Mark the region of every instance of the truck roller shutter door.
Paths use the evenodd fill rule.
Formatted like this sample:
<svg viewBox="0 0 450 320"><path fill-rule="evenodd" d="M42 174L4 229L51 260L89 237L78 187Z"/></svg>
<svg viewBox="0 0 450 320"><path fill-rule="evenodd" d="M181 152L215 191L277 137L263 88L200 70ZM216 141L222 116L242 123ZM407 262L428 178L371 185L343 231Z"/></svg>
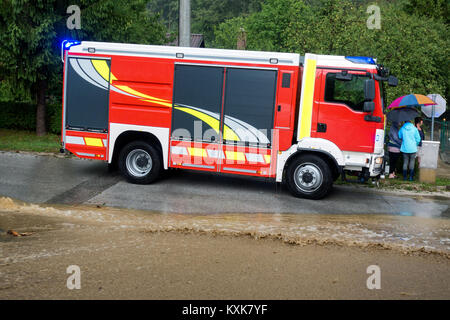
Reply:
<svg viewBox="0 0 450 320"><path fill-rule="evenodd" d="M176 65L175 70L173 109L172 138L178 139L182 137L184 139L189 138L193 140L211 142L214 136L214 141L219 141L220 121L220 116L222 99L223 81L223 68L187 65Z"/></svg>
<svg viewBox="0 0 450 320"><path fill-rule="evenodd" d="M226 78L225 100L224 109L224 124L232 129L235 134L228 136L225 131L224 138L227 142L235 142L239 144L251 144L263 146L268 146L271 142L271 131L273 127L277 73L275 70L267 70L236 68L228 68Z"/></svg>
<svg viewBox="0 0 450 320"><path fill-rule="evenodd" d="M108 127L108 111L110 83L110 60L85 58L76 58L72 57L68 59L66 92L65 125L68 129L80 130L107 131Z"/></svg>

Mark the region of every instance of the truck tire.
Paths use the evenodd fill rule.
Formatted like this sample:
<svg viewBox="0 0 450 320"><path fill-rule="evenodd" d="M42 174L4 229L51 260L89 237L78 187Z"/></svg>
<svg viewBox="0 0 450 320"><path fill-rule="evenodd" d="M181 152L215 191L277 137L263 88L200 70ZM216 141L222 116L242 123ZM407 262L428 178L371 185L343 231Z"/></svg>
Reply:
<svg viewBox="0 0 450 320"><path fill-rule="evenodd" d="M123 176L130 182L136 184L149 184L155 181L161 173L162 165L161 155L159 151L146 142L142 141L134 141L124 146L120 152L118 162L119 168Z"/></svg>
<svg viewBox="0 0 450 320"><path fill-rule="evenodd" d="M307 154L294 159L289 165L286 172L286 180L288 188L294 196L309 199L320 199L326 196L331 189L333 182L333 176L330 168L326 162L321 158L315 155Z"/></svg>

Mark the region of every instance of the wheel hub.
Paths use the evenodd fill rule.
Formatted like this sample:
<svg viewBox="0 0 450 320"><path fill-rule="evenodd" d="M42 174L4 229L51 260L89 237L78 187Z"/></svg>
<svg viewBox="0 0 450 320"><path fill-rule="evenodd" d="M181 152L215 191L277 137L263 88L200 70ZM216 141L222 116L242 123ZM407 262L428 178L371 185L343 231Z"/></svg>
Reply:
<svg viewBox="0 0 450 320"><path fill-rule="evenodd" d="M313 192L319 188L322 184L323 180L323 176L322 172L316 164L310 163L303 163L297 167L294 173L294 181L297 187L304 192Z"/></svg>
<svg viewBox="0 0 450 320"><path fill-rule="evenodd" d="M314 179L313 175L309 172L305 172L302 177L302 179L306 184L311 183Z"/></svg>
<svg viewBox="0 0 450 320"><path fill-rule="evenodd" d="M138 157L136 161L137 166L141 168L145 168L148 164L148 159L144 156L142 155Z"/></svg>
<svg viewBox="0 0 450 320"><path fill-rule="evenodd" d="M148 152L142 149L135 149L130 152L127 156L126 161L126 168L130 174L136 177L142 177L146 175L151 171L152 167L152 161L151 157Z"/></svg>

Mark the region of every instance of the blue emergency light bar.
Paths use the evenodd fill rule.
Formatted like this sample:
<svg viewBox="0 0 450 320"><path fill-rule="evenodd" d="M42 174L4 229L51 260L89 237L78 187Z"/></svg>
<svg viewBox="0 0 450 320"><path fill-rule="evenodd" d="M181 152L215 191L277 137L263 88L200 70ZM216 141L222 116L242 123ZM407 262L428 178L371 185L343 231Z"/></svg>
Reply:
<svg viewBox="0 0 450 320"><path fill-rule="evenodd" d="M81 41L71 40L64 40L62 43L65 50L69 49L72 46L81 44Z"/></svg>
<svg viewBox="0 0 450 320"><path fill-rule="evenodd" d="M376 63L376 62L372 57L356 56L347 56L344 58L354 63L365 64L371 64L375 65Z"/></svg>

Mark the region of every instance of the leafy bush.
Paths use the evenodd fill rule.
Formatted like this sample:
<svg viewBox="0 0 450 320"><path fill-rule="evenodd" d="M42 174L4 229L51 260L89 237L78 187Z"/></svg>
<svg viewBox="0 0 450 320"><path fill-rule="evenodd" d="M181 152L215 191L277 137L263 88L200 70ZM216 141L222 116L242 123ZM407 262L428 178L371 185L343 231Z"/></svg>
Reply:
<svg viewBox="0 0 450 320"><path fill-rule="evenodd" d="M32 131L36 130L36 105L29 103L5 102L0 102L0 128ZM56 134L61 134L61 119L62 109L60 104L48 104L46 110L48 129L49 132Z"/></svg>

